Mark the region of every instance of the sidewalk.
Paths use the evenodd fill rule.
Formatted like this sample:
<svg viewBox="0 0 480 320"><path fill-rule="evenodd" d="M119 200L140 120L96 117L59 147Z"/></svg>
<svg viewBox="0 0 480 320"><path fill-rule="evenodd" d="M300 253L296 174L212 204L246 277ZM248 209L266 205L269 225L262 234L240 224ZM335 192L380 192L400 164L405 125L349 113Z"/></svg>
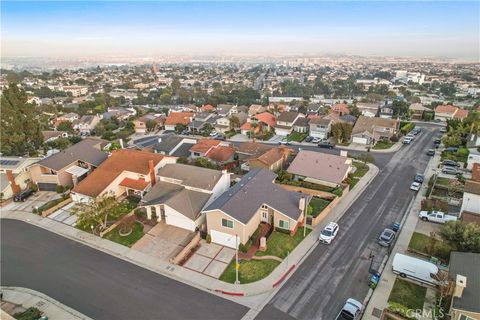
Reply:
<svg viewBox="0 0 480 320"><path fill-rule="evenodd" d="M377 175L379 170L376 166L369 164L370 169L358 183L338 204L330 213L328 217L312 231L282 263L266 278L253 283L236 285L223 282L208 276L167 262L135 250L93 235L56 221L26 212L1 210L1 218L15 219L24 221L32 224L107 253L173 279L206 291L234 296L253 296L268 292L283 281L301 262L317 244L317 239L322 228L330 221L337 221Z"/></svg>
<svg viewBox="0 0 480 320"><path fill-rule="evenodd" d="M2 310L13 316L15 313L24 311L30 307L35 307L42 311L44 316L46 316L51 320L59 319L60 320L68 319L73 320L88 320L90 318L82 314L39 292L24 288L18 287L1 287L3 295L3 299L1 304ZM8 316L4 318L8 320ZM4 319L3 315L1 318Z"/></svg>
<svg viewBox="0 0 480 320"><path fill-rule="evenodd" d="M408 245L419 221L418 217L418 213L421 209L421 203L427 188L429 179L433 175L440 160L440 153L436 153L436 155L430 159L425 171L425 181L408 209L407 208L408 213L402 225L399 236L393 249L388 259L381 275L381 279L374 291L370 290L366 300L368 303L364 315L362 319L367 320L378 320L380 317L375 316L387 306L387 302L397 276L392 271L392 265L393 259L396 253L404 253L408 250Z"/></svg>

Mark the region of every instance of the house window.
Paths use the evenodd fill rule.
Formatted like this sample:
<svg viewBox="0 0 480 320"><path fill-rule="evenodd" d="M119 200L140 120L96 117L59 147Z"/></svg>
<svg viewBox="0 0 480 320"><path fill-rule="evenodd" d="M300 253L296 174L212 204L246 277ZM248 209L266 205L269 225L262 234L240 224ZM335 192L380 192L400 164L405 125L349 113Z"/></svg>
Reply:
<svg viewBox="0 0 480 320"><path fill-rule="evenodd" d="M199 155L200 157L200 153L196 152L194 152L194 156L198 157Z"/></svg>
<svg viewBox="0 0 480 320"><path fill-rule="evenodd" d="M284 220L279 220L279 227L283 229L289 229L289 222Z"/></svg>
<svg viewBox="0 0 480 320"><path fill-rule="evenodd" d="M228 228L232 228L233 230L233 222L232 220L224 219L222 217L222 226Z"/></svg>

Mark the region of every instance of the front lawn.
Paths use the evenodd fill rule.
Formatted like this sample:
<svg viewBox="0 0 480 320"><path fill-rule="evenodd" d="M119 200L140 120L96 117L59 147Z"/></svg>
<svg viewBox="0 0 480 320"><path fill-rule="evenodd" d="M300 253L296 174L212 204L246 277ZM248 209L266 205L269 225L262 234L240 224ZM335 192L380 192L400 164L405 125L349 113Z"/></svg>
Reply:
<svg viewBox="0 0 480 320"><path fill-rule="evenodd" d="M120 244L125 246L130 247L140 239L144 236L143 229L144 228L143 224L137 221L134 225L132 231L129 235L125 236L121 236L119 233L120 228L118 227L111 231L107 234L103 237L109 240Z"/></svg>
<svg viewBox="0 0 480 320"><path fill-rule="evenodd" d="M399 304L409 309L422 309L424 302L426 294L427 288L405 280L400 279L396 279L388 300L389 303Z"/></svg>
<svg viewBox="0 0 480 320"><path fill-rule="evenodd" d="M444 261L448 261L452 248L446 243L442 241L417 232L414 232L408 246L408 249L413 251L427 255L436 257L441 259Z"/></svg>
<svg viewBox="0 0 480 320"><path fill-rule="evenodd" d="M291 134L287 136L287 140L290 141L302 142L307 136L307 133L293 132Z"/></svg>
<svg viewBox="0 0 480 320"><path fill-rule="evenodd" d="M264 251L257 251L256 254L258 256L262 256L269 255L276 256L282 258L286 258L289 253L293 251L293 250L304 238L303 236L304 228L300 226L294 236L290 236L289 234L281 232L276 230L272 232L272 233L267 240L267 250L263 252ZM307 235L312 231L307 228L306 235Z"/></svg>
<svg viewBox="0 0 480 320"><path fill-rule="evenodd" d="M394 143L384 140L380 140L382 141L378 141L373 147L373 149L380 150L382 150L391 148L394 144Z"/></svg>
<svg viewBox="0 0 480 320"><path fill-rule="evenodd" d="M240 265L239 274L239 280L241 284L251 283L262 279L269 275L281 262L274 260L267 259L269 260L247 260L241 261ZM230 283L234 283L236 279L235 266L235 260L232 260L220 277L219 280Z"/></svg>
<svg viewBox="0 0 480 320"><path fill-rule="evenodd" d="M353 161L352 165L356 168L355 172L353 174L349 175L349 179L350 191L359 181L369 170L369 166L362 162L357 161Z"/></svg>
<svg viewBox="0 0 480 320"><path fill-rule="evenodd" d="M316 197L313 197L310 202L309 205L309 211L312 211L308 214L311 215L313 217L317 217L330 203L331 201L324 199Z"/></svg>
<svg viewBox="0 0 480 320"><path fill-rule="evenodd" d="M446 151L446 150L441 153L441 160L449 159L458 162L467 163L468 158L469 154L469 150L467 148L461 147L460 147L457 152L452 152Z"/></svg>

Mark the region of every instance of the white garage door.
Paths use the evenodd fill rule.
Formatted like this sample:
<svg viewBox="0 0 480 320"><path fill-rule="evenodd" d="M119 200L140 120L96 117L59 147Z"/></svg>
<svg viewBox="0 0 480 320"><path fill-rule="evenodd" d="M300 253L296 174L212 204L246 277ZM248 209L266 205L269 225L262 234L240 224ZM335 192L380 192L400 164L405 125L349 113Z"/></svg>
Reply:
<svg viewBox="0 0 480 320"><path fill-rule="evenodd" d="M353 137L353 143L363 144L367 144L367 138L357 137Z"/></svg>
<svg viewBox="0 0 480 320"><path fill-rule="evenodd" d="M190 220L186 218L179 217L175 215L171 214L167 215L165 221L167 225L170 225L192 231L195 231L195 227L193 222Z"/></svg>
<svg viewBox="0 0 480 320"><path fill-rule="evenodd" d="M210 233L212 242L226 246L226 247L235 248L237 244L240 244L240 240L239 236L236 242L235 237L236 236L225 233L213 230L211 230Z"/></svg>

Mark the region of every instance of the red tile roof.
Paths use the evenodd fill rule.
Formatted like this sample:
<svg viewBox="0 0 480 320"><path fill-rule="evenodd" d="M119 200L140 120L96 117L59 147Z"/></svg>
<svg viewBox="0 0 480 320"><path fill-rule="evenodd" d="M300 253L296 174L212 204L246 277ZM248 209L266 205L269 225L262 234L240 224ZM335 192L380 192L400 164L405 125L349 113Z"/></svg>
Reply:
<svg viewBox="0 0 480 320"><path fill-rule="evenodd" d="M331 110L339 114L341 113L342 115L349 114L350 114L350 110L346 104L336 104L331 107Z"/></svg>
<svg viewBox="0 0 480 320"><path fill-rule="evenodd" d="M209 139L201 139L197 141L197 143L193 146L191 147L190 151L194 152L205 153L210 149L215 146L219 145L221 141L217 140Z"/></svg>
<svg viewBox="0 0 480 320"><path fill-rule="evenodd" d="M454 118L459 119L463 119L467 117L469 113L469 111L467 110L462 109L458 109L454 116Z"/></svg>
<svg viewBox="0 0 480 320"><path fill-rule="evenodd" d="M123 171L127 171L141 174L146 176L149 172L149 160L153 160L155 167L165 156L158 154L133 150L121 149L113 152L111 156L104 161L99 167L92 172L83 180L74 187L72 191L81 194L93 197L100 195Z"/></svg>
<svg viewBox="0 0 480 320"><path fill-rule="evenodd" d="M188 125L191 121L192 116L193 118L194 113L192 112L171 112L168 116L165 121L165 125L174 125L179 124Z"/></svg>
<svg viewBox="0 0 480 320"><path fill-rule="evenodd" d="M264 113L257 114L253 117L259 121L263 122L270 126L275 126L276 122L276 119L274 115L270 113L266 112L262 112Z"/></svg>
<svg viewBox="0 0 480 320"><path fill-rule="evenodd" d="M229 160L232 159L235 153L235 149L233 147L229 146L219 146L212 148L206 155L207 158L218 162L224 162Z"/></svg>
<svg viewBox="0 0 480 320"><path fill-rule="evenodd" d="M143 191L149 184L145 179L137 179L125 178L120 182L120 186L126 187L131 189Z"/></svg>
<svg viewBox="0 0 480 320"><path fill-rule="evenodd" d="M438 113L449 113L454 114L457 110L458 108L452 105L439 105L435 108L435 112Z"/></svg>

